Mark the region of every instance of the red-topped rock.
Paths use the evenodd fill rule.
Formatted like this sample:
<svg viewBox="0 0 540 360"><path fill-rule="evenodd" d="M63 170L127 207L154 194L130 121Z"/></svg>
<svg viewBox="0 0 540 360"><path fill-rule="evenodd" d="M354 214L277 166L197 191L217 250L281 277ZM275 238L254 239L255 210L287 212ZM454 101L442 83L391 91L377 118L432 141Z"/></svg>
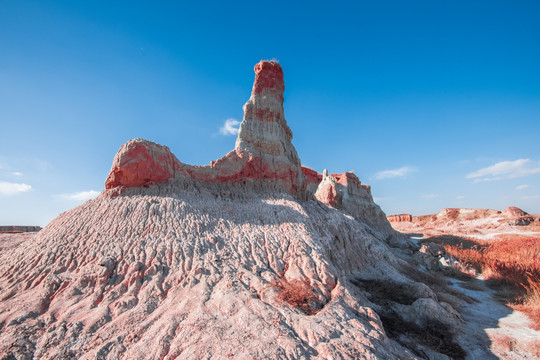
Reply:
<svg viewBox="0 0 540 360"><path fill-rule="evenodd" d="M282 103L284 89L285 89L282 69L278 62L274 61L261 61L255 65L254 70L256 75L254 84L253 86L252 95L271 95L277 97Z"/></svg>
<svg viewBox="0 0 540 360"><path fill-rule="evenodd" d="M304 176L301 169L301 163L295 148L292 144L292 132L288 126L284 117L283 100L284 83L282 69L276 61L261 61L255 67L256 74L251 97L244 106L244 117L240 127L235 149L223 157L206 166L193 166L179 162L168 148L142 139L135 139L123 145L115 157L111 171L106 181L106 188L111 189L118 186L132 187L143 186L167 182L176 177L187 177L202 182L215 183L260 181L280 186L291 194L304 196Z"/></svg>
<svg viewBox="0 0 540 360"><path fill-rule="evenodd" d="M244 116L239 131L235 147L237 153L241 158L250 157L250 167L255 165L258 169L255 175L261 178L278 179L291 192L296 192L301 189L304 179L301 169L301 163L295 148L292 144L292 133L285 119L283 105L283 94L285 87L283 81L283 73L280 65L274 61L261 61L254 68L256 75L251 96L244 106Z"/></svg>
<svg viewBox="0 0 540 360"><path fill-rule="evenodd" d="M109 174L105 182L106 189L110 189L120 186L130 187L143 186L148 186L153 184L164 183L173 178L180 165L175 156L170 152L169 148L144 139L135 139L129 141L121 147L115 157Z"/></svg>

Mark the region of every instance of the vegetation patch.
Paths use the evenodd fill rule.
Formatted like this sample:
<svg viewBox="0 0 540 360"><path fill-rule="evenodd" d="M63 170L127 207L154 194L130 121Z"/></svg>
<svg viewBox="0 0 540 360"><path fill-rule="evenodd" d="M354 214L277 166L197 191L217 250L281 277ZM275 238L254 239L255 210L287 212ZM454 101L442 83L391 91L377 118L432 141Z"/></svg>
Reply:
<svg viewBox="0 0 540 360"><path fill-rule="evenodd" d="M287 280L284 278L272 281L271 286L275 287L279 292L277 296L278 303L286 303L302 311L307 315L314 315L322 308L323 304L320 304L313 288L312 288L307 280Z"/></svg>
<svg viewBox="0 0 540 360"><path fill-rule="evenodd" d="M433 237L426 240L445 246L447 253L465 264L473 267L483 274L489 286L497 290L501 299L509 303L508 305L527 314L534 323L535 328L540 330L540 237L513 235L501 235L489 241L481 240L469 237L443 236Z"/></svg>

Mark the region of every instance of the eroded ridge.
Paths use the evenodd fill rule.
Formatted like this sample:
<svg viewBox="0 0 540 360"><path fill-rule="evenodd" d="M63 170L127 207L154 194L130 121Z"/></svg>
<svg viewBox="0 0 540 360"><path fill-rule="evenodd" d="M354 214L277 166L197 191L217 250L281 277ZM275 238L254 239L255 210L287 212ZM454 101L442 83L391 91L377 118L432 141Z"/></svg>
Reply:
<svg viewBox="0 0 540 360"><path fill-rule="evenodd" d="M21 237L15 242L0 235L0 353L12 358L144 359L247 358L282 359L316 358L327 359L414 359L429 350L416 348L411 334L395 335L402 324L414 324L418 332L437 319L444 319L449 333L457 331L461 321L457 313L414 273L389 245L407 252L411 244L391 229L385 215L373 201L370 189L352 173L335 174L321 173L301 165L283 110L283 74L278 62L263 61L255 66L255 82L245 110L235 149L207 166L193 166L180 162L167 147L137 138L123 145L115 157L104 191L96 198L62 214L35 235ZM369 284L376 284L408 292L407 301L388 297ZM378 315L399 317L393 325Z"/></svg>

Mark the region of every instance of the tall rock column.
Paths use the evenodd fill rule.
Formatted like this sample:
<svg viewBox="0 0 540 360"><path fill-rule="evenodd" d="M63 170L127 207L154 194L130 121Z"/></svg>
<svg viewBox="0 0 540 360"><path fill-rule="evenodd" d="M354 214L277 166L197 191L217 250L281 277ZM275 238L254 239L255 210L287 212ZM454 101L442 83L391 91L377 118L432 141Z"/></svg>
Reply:
<svg viewBox="0 0 540 360"><path fill-rule="evenodd" d="M301 163L295 148L292 144L292 132L287 124L284 116L283 101L284 84L282 67L275 61L261 61L254 66L255 80L250 98L244 106L244 114L235 147L236 153L242 157L248 156L251 165L259 178L275 179L283 182L284 186L292 192L300 191L304 180L301 170Z"/></svg>

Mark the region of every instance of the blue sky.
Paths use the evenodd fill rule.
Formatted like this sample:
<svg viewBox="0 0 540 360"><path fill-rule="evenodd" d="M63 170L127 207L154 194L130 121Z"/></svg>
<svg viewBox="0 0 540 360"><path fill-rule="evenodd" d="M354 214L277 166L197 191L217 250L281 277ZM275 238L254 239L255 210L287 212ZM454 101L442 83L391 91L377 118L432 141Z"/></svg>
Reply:
<svg viewBox="0 0 540 360"><path fill-rule="evenodd" d="M0 224L45 225L57 215L101 191L116 151L125 141L139 136L168 146L181 162L203 165L233 149L236 136L219 133L227 119L242 120L242 106L249 97L254 76L253 65L262 59L279 59L285 74L285 115L294 135L293 142L303 163L319 171L341 172L353 169L363 182L372 185L373 196L387 214L407 212L417 215L435 212L444 207L504 208L512 204L534 214L540 211L540 1L418 1L256 2L42 1L4 1L0 5Z"/></svg>

